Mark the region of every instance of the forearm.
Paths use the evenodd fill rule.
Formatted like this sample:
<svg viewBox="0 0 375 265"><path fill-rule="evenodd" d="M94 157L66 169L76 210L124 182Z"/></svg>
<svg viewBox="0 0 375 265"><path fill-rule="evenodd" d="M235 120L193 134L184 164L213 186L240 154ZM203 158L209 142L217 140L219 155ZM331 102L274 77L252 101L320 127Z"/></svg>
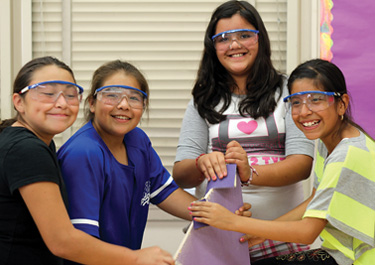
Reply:
<svg viewBox="0 0 375 265"><path fill-rule="evenodd" d="M310 197L303 202L292 210L281 216L275 219L275 221L292 221L301 220L305 212L308 205L314 196L315 192L315 188L310 196Z"/></svg>
<svg viewBox="0 0 375 265"><path fill-rule="evenodd" d="M311 244L316 238L319 234L321 230L320 228L316 229L309 225L309 220L305 219L297 221L271 221L248 218L240 216L236 216L236 219L233 223L233 230L241 233L248 234L259 237L279 241L300 243L307 244ZM325 226L323 224L322 228Z"/></svg>
<svg viewBox="0 0 375 265"><path fill-rule="evenodd" d="M316 238L320 231L318 233L314 230L310 230L306 220L302 218L306 210L307 206L313 197L314 196L314 192L309 198L292 210L285 214L279 217L272 221L261 220L252 218L247 219L252 223L247 225L242 221L236 220L239 227L238 229L249 229L252 231L244 232L245 234L249 234L260 237L279 241L300 243L307 244L311 244Z"/></svg>
<svg viewBox="0 0 375 265"><path fill-rule="evenodd" d="M48 244L52 253L53 253L57 256L83 264L101 265L120 264L137 264L138 254L134 251L123 247L110 244L95 238L84 232L74 228L72 228L68 232L62 233L56 238L54 244Z"/></svg>
<svg viewBox="0 0 375 265"><path fill-rule="evenodd" d="M313 158L303 155L291 155L284 160L276 163L265 165L253 165L259 175L253 174L253 179L251 184L255 185L264 186L271 186L275 187L280 186L289 185L308 178L311 172Z"/></svg>
<svg viewBox="0 0 375 265"><path fill-rule="evenodd" d="M292 242L308 244L312 243L323 229L327 222L325 219L311 218L303 218L301 213L309 201L307 201L298 207L296 211L289 215L285 215L277 220L271 221L245 217L233 213L219 204L210 202L204 202L196 201L189 208L194 219L199 222L202 222L220 229L236 231L240 233L247 234L257 237L287 242Z"/></svg>
<svg viewBox="0 0 375 265"><path fill-rule="evenodd" d="M201 172L197 169L195 163L195 159L184 159L184 160L176 162L173 167L173 174L172 174L175 181L181 188L192 188L197 186L201 184L204 179L204 177Z"/></svg>
<svg viewBox="0 0 375 265"><path fill-rule="evenodd" d="M111 245L93 237L88 234L74 228L70 220L64 204L62 200L59 188L55 183L49 182L38 182L19 188L20 192L30 212L46 245L54 255L70 260L81 263L94 265L98 264L135 264L138 257L133 250L114 245Z"/></svg>
<svg viewBox="0 0 375 265"><path fill-rule="evenodd" d="M314 230L309 233L300 233L301 229L299 221L301 221L304 214L308 205L312 199L315 193L315 188L310 197L302 203L292 210L285 214L275 219L273 223L282 222L289 227L294 225L296 222L297 226L292 229L298 232L295 234L292 230L292 235L288 235L289 231L285 234L281 233L276 234L276 238L272 232L269 237L263 236L260 238L269 238L275 240L290 242L294 242L307 244L311 244L310 242L315 240L318 235L317 234L322 230ZM278 240L277 236L281 236ZM291 221L296 221L294 222ZM303 230L303 225L302 228Z"/></svg>
<svg viewBox="0 0 375 265"><path fill-rule="evenodd" d="M158 207L167 212L177 217L182 218L189 221L192 219L190 214L189 213L188 208L193 201L197 200L198 199L185 191L181 189L178 189L175 191L165 199L162 203L158 204Z"/></svg>

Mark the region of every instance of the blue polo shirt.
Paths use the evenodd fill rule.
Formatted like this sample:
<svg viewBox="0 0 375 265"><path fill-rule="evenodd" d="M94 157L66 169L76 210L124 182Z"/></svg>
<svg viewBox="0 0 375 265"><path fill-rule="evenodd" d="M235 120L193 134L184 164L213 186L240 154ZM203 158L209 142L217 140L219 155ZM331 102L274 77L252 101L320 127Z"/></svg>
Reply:
<svg viewBox="0 0 375 265"><path fill-rule="evenodd" d="M159 157L151 145L149 138L140 128L136 128L125 135L124 140L127 151L129 165L123 165L116 160L90 122L88 122L69 139L58 151L58 157L68 193L70 218L75 227L106 242L127 247L134 250L140 248L147 219L149 203L159 204L178 188L170 174L163 166Z"/></svg>

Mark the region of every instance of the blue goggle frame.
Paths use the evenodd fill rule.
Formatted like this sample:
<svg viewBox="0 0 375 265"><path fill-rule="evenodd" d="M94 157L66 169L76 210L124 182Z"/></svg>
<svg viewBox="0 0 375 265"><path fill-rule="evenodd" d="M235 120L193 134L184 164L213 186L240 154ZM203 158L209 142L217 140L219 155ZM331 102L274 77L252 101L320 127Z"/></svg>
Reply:
<svg viewBox="0 0 375 265"><path fill-rule="evenodd" d="M253 32L257 34L260 32L258 30L244 29L235 29L233 30L225 31L212 36L211 39L213 40L217 37L221 35L226 34L238 32L242 31Z"/></svg>
<svg viewBox="0 0 375 265"><path fill-rule="evenodd" d="M107 85L109 86L104 86L99 88L95 90L94 96L99 92L104 89L112 87L117 87L127 89L135 90L142 93L146 99L148 97L146 93L145 92L141 90L130 86L120 85Z"/></svg>
<svg viewBox="0 0 375 265"><path fill-rule="evenodd" d="M339 97L342 95L340 93L334 92L317 91L302 91L304 92L300 92L292 94L288 96L283 99L284 102L288 102L288 101L291 97L300 95L309 94L323 94L328 96L332 96Z"/></svg>
<svg viewBox="0 0 375 265"><path fill-rule="evenodd" d="M50 81L46 81L38 83L31 85L28 86L22 89L19 93L20 94L22 94L31 89L33 89L41 85L45 84L54 83L63 84L67 84L72 85L78 88L79 90L79 94L82 94L84 90L82 87L77 84L71 82L59 80L52 80Z"/></svg>

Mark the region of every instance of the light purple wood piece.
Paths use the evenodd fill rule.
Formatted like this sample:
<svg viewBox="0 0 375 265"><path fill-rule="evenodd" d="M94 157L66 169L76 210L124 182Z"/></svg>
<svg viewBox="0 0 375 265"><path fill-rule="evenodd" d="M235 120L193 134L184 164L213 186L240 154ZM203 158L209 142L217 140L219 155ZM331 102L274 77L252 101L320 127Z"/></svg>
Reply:
<svg viewBox="0 0 375 265"><path fill-rule="evenodd" d="M223 265L233 264L244 265L250 264L249 253L247 243L240 243L239 240L242 235L241 233L221 230L207 225L198 225L201 223L196 223L195 226L198 229L194 229L194 225L190 225L187 233L178 250L175 255L176 265L206 265L208 264ZM208 201L217 202L233 212L239 208L243 203L239 177L236 173L236 164L227 164L228 176L221 180L214 181L210 181L204 198Z"/></svg>

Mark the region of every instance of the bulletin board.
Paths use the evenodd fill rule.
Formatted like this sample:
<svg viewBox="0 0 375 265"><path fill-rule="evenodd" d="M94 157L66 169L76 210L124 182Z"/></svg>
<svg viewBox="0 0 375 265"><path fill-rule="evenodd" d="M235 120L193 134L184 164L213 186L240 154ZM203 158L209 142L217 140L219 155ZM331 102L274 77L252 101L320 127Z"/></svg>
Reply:
<svg viewBox="0 0 375 265"><path fill-rule="evenodd" d="M359 1L347 0L321 0L321 19L320 23L321 35L321 58L330 61L339 67L345 75L347 87L352 101L352 114L354 121L362 127L375 139L375 37L375 16L373 13L375 9L375 0L363 0Z"/></svg>

